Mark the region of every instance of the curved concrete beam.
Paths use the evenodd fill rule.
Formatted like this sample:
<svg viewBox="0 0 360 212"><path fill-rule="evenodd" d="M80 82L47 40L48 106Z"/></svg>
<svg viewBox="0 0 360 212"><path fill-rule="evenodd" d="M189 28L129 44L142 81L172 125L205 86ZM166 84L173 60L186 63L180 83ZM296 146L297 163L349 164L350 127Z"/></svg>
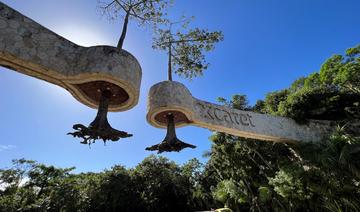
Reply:
<svg viewBox="0 0 360 212"><path fill-rule="evenodd" d="M182 83L171 81L164 81L152 86L149 93L148 102L148 106L147 121L155 127L162 128L166 128L166 114L173 113L175 117L176 126L178 127L190 125L194 125L216 131L223 132L237 136L279 142L286 142L290 143L303 142L316 142L326 138L333 129L329 122L312 120L307 125L299 125L294 120L287 118L268 115L234 109L228 107L222 106L199 100L193 97L187 88Z"/></svg>
<svg viewBox="0 0 360 212"><path fill-rule="evenodd" d="M100 98L100 89L107 89L112 91L113 96L110 101L109 111L121 111L129 109L135 106L138 102L141 79L142 74L140 65L134 56L126 51L109 46L103 46L83 47L75 44L47 29L39 24L0 2L0 65L24 74L44 80L62 87L69 91L77 100L86 105L93 108L97 108Z"/></svg>

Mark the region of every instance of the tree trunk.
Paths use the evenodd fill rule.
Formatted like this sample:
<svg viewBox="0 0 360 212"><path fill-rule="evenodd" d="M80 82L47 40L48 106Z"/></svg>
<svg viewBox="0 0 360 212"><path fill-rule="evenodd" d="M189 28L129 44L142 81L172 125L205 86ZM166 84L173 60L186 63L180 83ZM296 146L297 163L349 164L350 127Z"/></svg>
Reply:
<svg viewBox="0 0 360 212"><path fill-rule="evenodd" d="M119 40L117 46L118 49L122 49L123 45L126 35L128 23L129 20L130 10L126 12L126 15L124 21L122 32Z"/></svg>

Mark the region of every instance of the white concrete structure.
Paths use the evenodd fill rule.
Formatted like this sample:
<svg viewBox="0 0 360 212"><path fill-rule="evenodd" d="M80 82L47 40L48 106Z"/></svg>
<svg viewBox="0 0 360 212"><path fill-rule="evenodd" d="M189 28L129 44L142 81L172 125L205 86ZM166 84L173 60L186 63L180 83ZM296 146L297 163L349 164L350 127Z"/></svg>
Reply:
<svg viewBox="0 0 360 212"><path fill-rule="evenodd" d="M285 142L294 143L299 141L306 142L315 142L320 141L331 133L333 129L329 122L312 120L307 125L299 125L294 120L287 118L268 115L234 109L222 106L199 100L193 97L187 88L182 83L171 81L164 81L153 86L150 90L148 100L148 106L147 121L152 125L159 128L166 128L166 121L165 117L167 113L173 113L175 116L175 122L177 127L189 125L194 125L216 131L223 132L237 136L279 142Z"/></svg>
<svg viewBox="0 0 360 212"><path fill-rule="evenodd" d="M83 47L75 44L58 35L0 2L0 65L7 67L18 72L44 80L62 87L68 90L77 100L90 107L97 108L100 97L99 90L105 87L112 91L113 96L110 101L109 111L121 111L129 109L136 105L138 101L142 73L141 68L136 58L126 51L108 46Z"/></svg>

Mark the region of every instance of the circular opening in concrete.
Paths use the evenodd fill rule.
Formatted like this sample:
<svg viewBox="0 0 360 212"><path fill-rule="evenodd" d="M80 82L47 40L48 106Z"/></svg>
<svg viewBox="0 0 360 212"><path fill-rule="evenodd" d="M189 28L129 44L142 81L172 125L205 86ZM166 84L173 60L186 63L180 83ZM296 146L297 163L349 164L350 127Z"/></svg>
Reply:
<svg viewBox="0 0 360 212"><path fill-rule="evenodd" d="M174 120L175 124L177 124L190 123L190 122L186 115L183 113L179 111L171 110L167 110L169 111L163 111L155 115L155 117L154 117L156 121L166 126L167 124L167 119L166 115L170 113L174 115Z"/></svg>
<svg viewBox="0 0 360 212"><path fill-rule="evenodd" d="M120 105L127 101L129 98L129 94L122 88L115 84L104 81L91 81L93 82L88 82L80 84L75 84L76 87L88 98L97 104L99 104L101 95L101 91L105 90L109 90L111 92L111 96L109 102L109 106L114 105Z"/></svg>

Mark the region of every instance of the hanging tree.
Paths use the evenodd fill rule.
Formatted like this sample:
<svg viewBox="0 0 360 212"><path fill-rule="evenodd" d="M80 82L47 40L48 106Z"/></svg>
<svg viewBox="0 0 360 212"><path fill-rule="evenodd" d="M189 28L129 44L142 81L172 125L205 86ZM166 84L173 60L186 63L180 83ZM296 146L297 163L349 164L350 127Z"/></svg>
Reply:
<svg viewBox="0 0 360 212"><path fill-rule="evenodd" d="M121 34L117 46L118 49L122 49L125 38L127 33L127 29L130 19L136 20L141 25L151 24L155 26L159 23L164 23L166 19L163 19L167 7L171 2L171 0L115 0L108 2L100 2L100 6L101 10L112 18L116 18L119 14L124 16L124 20ZM101 93L97 115L93 122L87 127L81 124L72 125L75 132L67 133L75 137L83 138L82 144L89 144L94 143L96 139L101 139L105 142L108 140L117 141L121 138L131 137L133 135L126 132L117 130L112 128L107 119L107 114L110 102L112 98L121 98L116 95L117 91L110 86L101 84L96 90Z"/></svg>
<svg viewBox="0 0 360 212"><path fill-rule="evenodd" d="M213 50L216 43L222 40L223 36L221 31L210 32L207 30L198 28L192 29L187 29L190 22L189 18L178 22L168 22L164 24L166 28L156 28L156 36L153 43L153 48L166 51L168 56L168 80L172 82L172 73L174 72L180 76L190 79L203 74L203 71L207 69L209 64L206 62L204 53ZM175 131L175 118L173 113L169 112L166 116L167 124L167 133L165 139L160 143L146 148L146 150L162 152L180 151L186 147L195 148L196 146L183 142L177 138ZM179 24L181 26L175 29Z"/></svg>

